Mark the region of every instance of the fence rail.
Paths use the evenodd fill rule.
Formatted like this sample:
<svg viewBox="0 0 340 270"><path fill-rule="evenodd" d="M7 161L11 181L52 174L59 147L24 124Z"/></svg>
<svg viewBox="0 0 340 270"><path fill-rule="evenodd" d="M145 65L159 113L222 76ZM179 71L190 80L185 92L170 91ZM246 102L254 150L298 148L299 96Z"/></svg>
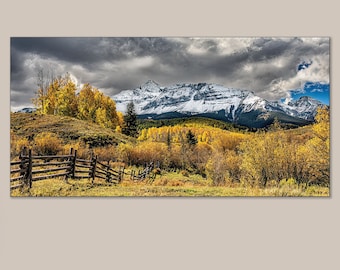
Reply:
<svg viewBox="0 0 340 270"><path fill-rule="evenodd" d="M145 168L142 170L138 170L138 172L137 172L134 170L131 171L131 174L130 179L136 181L142 181L148 178L150 182L153 182L157 174L151 171L154 169L154 163L152 162L148 163L150 164L145 164Z"/></svg>
<svg viewBox="0 0 340 270"><path fill-rule="evenodd" d="M11 176L10 180L11 186L11 190L23 187L31 188L33 182L58 177L64 177L65 182L69 179L81 179L88 178L93 182L95 178L103 179L107 182L119 183L123 180L124 172L124 168L116 170L110 166L109 161L107 165L99 161L97 156L93 157L89 160L77 158L77 150L72 149L71 147L69 155L50 155L38 156L32 155L31 149L24 148L19 156L19 161L14 161L10 163L11 168L10 172Z"/></svg>

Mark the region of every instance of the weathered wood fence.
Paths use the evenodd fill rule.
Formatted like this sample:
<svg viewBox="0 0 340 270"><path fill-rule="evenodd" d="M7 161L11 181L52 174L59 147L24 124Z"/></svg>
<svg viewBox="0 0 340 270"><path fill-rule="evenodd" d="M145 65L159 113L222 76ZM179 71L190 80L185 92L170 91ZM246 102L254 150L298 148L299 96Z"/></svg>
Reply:
<svg viewBox="0 0 340 270"><path fill-rule="evenodd" d="M72 149L71 147L69 155L52 155L38 156L32 155L31 149L24 148L19 157L19 161L14 161L10 163L11 170L10 171L11 176L10 180L11 184L11 189L14 189L26 186L26 187L31 188L33 182L51 178L64 177L65 182L69 179L81 179L88 178L93 182L95 178L103 179L107 182L121 183L124 173L124 168L122 167L118 170L111 167L109 163L105 164L99 161L97 156L93 157L89 160L81 159L77 157L77 150Z"/></svg>
<svg viewBox="0 0 340 270"><path fill-rule="evenodd" d="M142 170L137 170L139 171L132 170L131 172L130 179L140 181L144 180L147 178L148 178L150 182L154 180L156 176L156 173L152 171L155 167L153 162L148 163L150 164L146 164L144 169Z"/></svg>

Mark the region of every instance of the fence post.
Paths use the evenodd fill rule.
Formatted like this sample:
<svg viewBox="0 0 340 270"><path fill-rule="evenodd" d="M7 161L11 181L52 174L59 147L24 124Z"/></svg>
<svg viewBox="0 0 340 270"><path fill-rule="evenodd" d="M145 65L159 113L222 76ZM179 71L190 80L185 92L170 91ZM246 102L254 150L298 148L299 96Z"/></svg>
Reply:
<svg viewBox="0 0 340 270"><path fill-rule="evenodd" d="M20 157L27 157L27 148L28 147L24 146L21 151L20 153Z"/></svg>
<svg viewBox="0 0 340 270"><path fill-rule="evenodd" d="M92 160L92 179L91 183L93 184L94 183L96 168L97 158L97 154Z"/></svg>
<svg viewBox="0 0 340 270"><path fill-rule="evenodd" d="M64 181L66 182L64 183L68 183L68 179L72 173L73 168L72 163L73 163L72 158L73 153L73 149L71 146L69 154L70 157L66 160L71 162L69 166L68 173L69 174L65 175Z"/></svg>
<svg viewBox="0 0 340 270"><path fill-rule="evenodd" d="M20 151L19 158L21 162L19 166L20 170L21 170L20 173L20 177L21 175L24 183L25 185L26 183L26 177L25 177L27 174L27 168L25 163L26 161L26 157L24 155L24 149L26 149L26 147L25 147Z"/></svg>
<svg viewBox="0 0 340 270"><path fill-rule="evenodd" d="M124 172L125 168L122 166L120 170L119 177L119 182L121 182L122 181L124 176Z"/></svg>
<svg viewBox="0 0 340 270"><path fill-rule="evenodd" d="M31 149L29 149L28 154L28 162L26 174L26 180L25 178L26 184L30 189L32 186L32 153Z"/></svg>
<svg viewBox="0 0 340 270"><path fill-rule="evenodd" d="M76 162L77 154L77 150L74 150L74 156L72 157L71 172L71 178L74 179L75 177L75 172Z"/></svg>
<svg viewBox="0 0 340 270"><path fill-rule="evenodd" d="M106 169L106 182L111 182L110 165L109 166L110 162L111 161L106 162L108 163Z"/></svg>

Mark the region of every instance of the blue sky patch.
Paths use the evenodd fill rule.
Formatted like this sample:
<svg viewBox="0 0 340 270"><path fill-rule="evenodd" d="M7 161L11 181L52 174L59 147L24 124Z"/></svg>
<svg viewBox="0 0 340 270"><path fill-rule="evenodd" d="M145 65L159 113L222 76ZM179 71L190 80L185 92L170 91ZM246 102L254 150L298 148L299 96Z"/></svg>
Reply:
<svg viewBox="0 0 340 270"><path fill-rule="evenodd" d="M291 97L295 100L299 99L302 96L309 96L313 98L318 100L327 105L329 105L330 99L330 84L326 83L328 84L317 82L307 82L304 86L304 87L303 91L291 91Z"/></svg>
<svg viewBox="0 0 340 270"><path fill-rule="evenodd" d="M298 71L304 69L308 68L313 62L312 61L308 62L303 61L302 63L298 65Z"/></svg>

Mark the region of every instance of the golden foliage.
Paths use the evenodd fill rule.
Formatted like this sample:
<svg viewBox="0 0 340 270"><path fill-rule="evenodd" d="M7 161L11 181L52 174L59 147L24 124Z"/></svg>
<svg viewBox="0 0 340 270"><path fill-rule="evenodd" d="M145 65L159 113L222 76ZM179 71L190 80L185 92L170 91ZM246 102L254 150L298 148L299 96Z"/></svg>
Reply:
<svg viewBox="0 0 340 270"><path fill-rule="evenodd" d="M67 73L65 76L61 76L53 80L47 89L46 94L40 88L37 93L37 97L33 101L37 108L39 113L44 114L53 114L76 117L82 120L88 120L108 128L116 128L119 124L122 128L123 123L122 119L122 115L117 115L115 102L109 97L105 95L97 89L93 87L89 84L85 84L80 91L78 96L76 93L76 86Z"/></svg>
<svg viewBox="0 0 340 270"><path fill-rule="evenodd" d="M24 147L29 147L30 145L30 144L29 140L25 137L20 137L16 135L12 129L10 131L10 137L11 155L11 159L16 158L14 157L18 156Z"/></svg>
<svg viewBox="0 0 340 270"><path fill-rule="evenodd" d="M266 186L267 182L273 180L278 181L285 179L293 178L299 183L312 184L310 183L329 185L330 179L330 151L329 128L329 111L324 108L319 110L316 118L316 122L313 126L314 136L306 141L305 139L292 139L290 134L281 130L272 132L257 134L251 139L243 142L240 147L242 160L241 167L241 175L244 182L251 184Z"/></svg>
<svg viewBox="0 0 340 270"><path fill-rule="evenodd" d="M167 156L168 156L166 144L162 143L150 142L142 142L138 144L131 150L131 162L136 165L143 165L152 161L155 163L155 162L159 162L163 164L167 163Z"/></svg>
<svg viewBox="0 0 340 270"><path fill-rule="evenodd" d="M56 134L49 132L44 132L35 136L33 144L33 151L38 155L55 155L60 151L62 150L62 141Z"/></svg>
<svg viewBox="0 0 340 270"><path fill-rule="evenodd" d="M226 157L222 152L214 152L214 153L210 158L206 164L206 167L208 178L212 180L214 185L218 186L223 185L224 185L228 176L227 166Z"/></svg>

